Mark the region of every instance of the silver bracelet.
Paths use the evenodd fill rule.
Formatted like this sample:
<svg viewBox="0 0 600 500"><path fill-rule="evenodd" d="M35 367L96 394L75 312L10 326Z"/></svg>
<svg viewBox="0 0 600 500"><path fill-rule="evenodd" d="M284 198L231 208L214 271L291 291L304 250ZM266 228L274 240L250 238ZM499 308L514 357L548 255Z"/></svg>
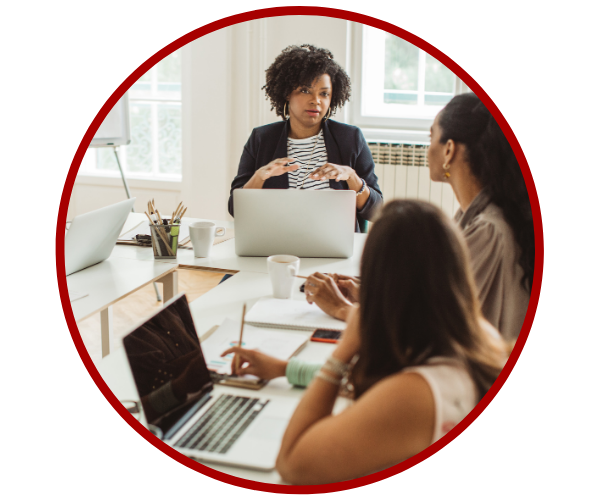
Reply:
<svg viewBox="0 0 600 500"><path fill-rule="evenodd" d="M319 370L316 375L316 377L334 385L339 386L341 385L341 379L337 379L330 376L326 374L321 370Z"/></svg>
<svg viewBox="0 0 600 500"><path fill-rule="evenodd" d="M358 196L362 194L365 190L367 185L365 180L361 178L362 184L362 185L361 189L357 192L356 191L356 196Z"/></svg>
<svg viewBox="0 0 600 500"><path fill-rule="evenodd" d="M323 366L323 368L333 373L342 377L346 374L349 369L349 364L343 362L333 357L329 357Z"/></svg>

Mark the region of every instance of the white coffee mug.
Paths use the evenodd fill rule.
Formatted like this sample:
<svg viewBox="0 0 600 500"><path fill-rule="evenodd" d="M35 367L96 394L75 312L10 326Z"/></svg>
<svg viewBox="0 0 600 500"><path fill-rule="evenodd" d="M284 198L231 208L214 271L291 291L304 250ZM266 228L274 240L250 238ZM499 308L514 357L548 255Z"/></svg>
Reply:
<svg viewBox="0 0 600 500"><path fill-rule="evenodd" d="M273 288L273 297L280 299L287 299L291 298L295 279L294 277L298 274L300 263L299 257L288 255L274 255L267 258L269 273Z"/></svg>
<svg viewBox="0 0 600 500"><path fill-rule="evenodd" d="M200 258L205 258L210 256L210 253L214 243L215 236L223 236L226 230L222 227L217 227L215 223L209 222L195 222L189 225L189 233L193 248L195 257Z"/></svg>

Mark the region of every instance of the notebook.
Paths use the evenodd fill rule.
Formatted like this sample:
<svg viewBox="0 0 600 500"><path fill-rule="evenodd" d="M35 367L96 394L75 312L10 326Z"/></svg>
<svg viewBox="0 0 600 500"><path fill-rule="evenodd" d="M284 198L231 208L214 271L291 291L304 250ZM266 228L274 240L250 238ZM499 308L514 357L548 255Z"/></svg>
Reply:
<svg viewBox="0 0 600 500"><path fill-rule="evenodd" d="M198 338L186 298L183 294L169 301L164 307L122 340L143 410L141 421L151 425L162 432L162 440L177 451L202 462L227 464L263 470L273 470L285 429L296 405L294 398L257 394L255 398L243 393L215 389Z"/></svg>
<svg viewBox="0 0 600 500"><path fill-rule="evenodd" d="M310 304L304 300L275 299L275 298L264 297L259 300L246 315L246 323L250 325L273 328L282 327L287 329L306 330L324 329L325 330L344 330L346 326L345 322L335 319L324 312L315 304Z"/></svg>
<svg viewBox="0 0 600 500"><path fill-rule="evenodd" d="M232 354L225 357L220 356L227 349L238 344L240 328L240 323L227 318L209 337L202 341L202 346L207 366L210 371L218 375L212 379L219 384L258 390L268 383L268 380L262 380L255 376L249 375L238 377L230 376L231 371L231 364L234 358ZM268 355L281 359L289 359L302 348L309 338L306 333L297 333L289 330L272 328L263 328L245 324L242 344L244 348L258 350Z"/></svg>

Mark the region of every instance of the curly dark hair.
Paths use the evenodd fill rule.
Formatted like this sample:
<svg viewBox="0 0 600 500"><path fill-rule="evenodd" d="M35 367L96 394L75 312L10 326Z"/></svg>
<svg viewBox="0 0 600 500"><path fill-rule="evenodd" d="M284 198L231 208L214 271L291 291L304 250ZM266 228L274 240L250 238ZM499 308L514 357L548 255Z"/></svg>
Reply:
<svg viewBox="0 0 600 500"><path fill-rule="evenodd" d="M512 229L515 238L521 249L519 262L524 271L522 286L530 292L533 279L535 252L534 232L532 212L526 185L515 154L500 127L487 108L474 93L465 93L454 97L442 111L439 118L439 125L441 129L441 144L445 143L450 139L465 145L467 150L467 160L473 174L490 194L492 202L502 209L504 217Z"/></svg>
<svg viewBox="0 0 600 500"><path fill-rule="evenodd" d="M331 101L330 106L332 115L349 100L351 93L350 78L333 58L333 54L329 50L306 44L300 46L292 45L284 49L266 71L266 85L262 88L265 92L272 105L271 110L275 110L276 114L284 119L284 106L291 92L301 86L311 86L314 80L325 73L330 76L332 84Z"/></svg>

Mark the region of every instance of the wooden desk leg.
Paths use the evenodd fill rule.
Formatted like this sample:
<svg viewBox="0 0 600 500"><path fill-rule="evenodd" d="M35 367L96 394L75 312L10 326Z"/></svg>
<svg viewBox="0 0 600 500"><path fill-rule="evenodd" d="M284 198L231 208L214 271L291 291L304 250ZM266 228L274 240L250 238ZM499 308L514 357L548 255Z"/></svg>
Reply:
<svg viewBox="0 0 600 500"><path fill-rule="evenodd" d="M110 351L110 339L112 331L112 306L110 306L100 312L101 328L101 342L102 358L108 355Z"/></svg>
<svg viewBox="0 0 600 500"><path fill-rule="evenodd" d="M163 283L163 303L168 301L178 294L178 274L175 270L157 281Z"/></svg>

